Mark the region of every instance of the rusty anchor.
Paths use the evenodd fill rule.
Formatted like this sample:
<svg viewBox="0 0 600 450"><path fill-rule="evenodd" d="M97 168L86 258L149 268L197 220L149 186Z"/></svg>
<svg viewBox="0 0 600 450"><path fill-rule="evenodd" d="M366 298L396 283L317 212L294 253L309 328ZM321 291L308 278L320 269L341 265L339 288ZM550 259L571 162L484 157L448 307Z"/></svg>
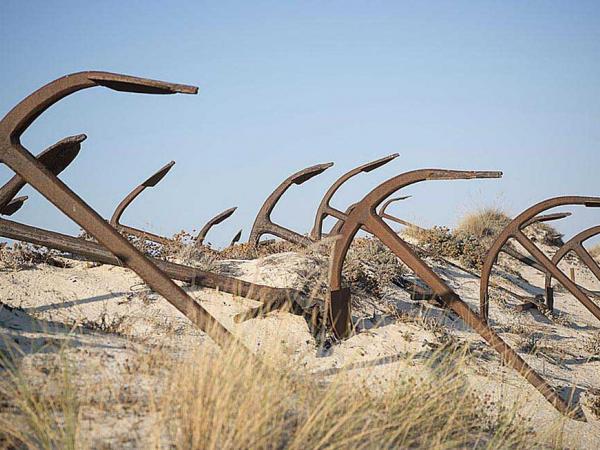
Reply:
<svg viewBox="0 0 600 450"><path fill-rule="evenodd" d="M201 229L196 238L195 242L195 246L199 247L203 246L206 236L212 227L223 222L228 218L236 211L237 207L232 207L218 214L209 220ZM241 229L233 238L230 245L232 245L236 242L241 238Z"/></svg>
<svg viewBox="0 0 600 450"><path fill-rule="evenodd" d="M86 139L86 135L80 134L81 135L70 136L63 139L52 145L36 156L36 159L55 175L59 174L73 161L80 151L81 143ZM27 183L19 176L15 174L6 184L0 188L0 214L10 216L19 210L28 198L27 196L15 197L18 193Z"/></svg>
<svg viewBox="0 0 600 450"><path fill-rule="evenodd" d="M600 197L567 196L552 198L541 202L527 209L510 222L497 237L487 253L481 274L480 297L480 314L483 320L487 323L489 315L489 287L491 272L501 250L510 239L514 239L521 244L539 266L541 271L551 274L555 278L600 321L600 308L588 298L585 292L565 275L522 231L528 225L540 220L536 216L551 208L569 205L582 205L588 207L600 207ZM552 219L555 215L543 216ZM560 215L565 213L556 213Z"/></svg>
<svg viewBox="0 0 600 450"><path fill-rule="evenodd" d="M156 172L151 176L136 187L121 201L115 210L110 220L110 224L117 229L131 235L143 240L147 240L162 244L168 244L171 239L129 226L123 225L120 222L121 217L128 206L145 190L153 187L161 181L175 164L175 161L171 161Z"/></svg>
<svg viewBox="0 0 600 450"><path fill-rule="evenodd" d="M237 339L207 311L189 296L150 260L140 252L117 231L32 155L20 142L21 135L45 110L65 97L80 90L100 86L119 91L154 94L197 93L197 87L153 80L106 72L79 72L62 77L47 84L28 96L7 113L0 122L0 160L92 236L123 263L137 274L156 292L161 295L214 340L221 344L238 343Z"/></svg>
<svg viewBox="0 0 600 450"><path fill-rule="evenodd" d="M375 160L357 167L347 172L337 179L328 189L322 199L317 210L313 227L310 233L311 240L316 241L322 239L323 235L322 229L323 227L323 222L327 216L332 216L339 219L342 212L334 208L330 204L331 199L341 186L353 177L361 173L368 173L388 163L399 156L398 152L376 160Z"/></svg>
<svg viewBox="0 0 600 450"><path fill-rule="evenodd" d="M241 228L232 239L229 246L231 247L233 246L240 241L242 234L243 230Z"/></svg>
<svg viewBox="0 0 600 450"><path fill-rule="evenodd" d="M314 242L308 237L302 235L294 231L272 222L270 216L276 204L292 184L300 185L317 175L319 175L333 165L333 162L316 165L306 168L293 174L281 183L270 195L265 201L258 213L255 219L249 238L248 243L255 248L259 245L260 238L265 234L270 234L293 243L306 246Z"/></svg>
<svg viewBox="0 0 600 450"><path fill-rule="evenodd" d="M339 227L340 233L333 246L329 271L330 281L330 289L329 296L326 300L326 308L328 319L336 336L340 338L346 337L352 332L351 319L351 294L349 288L342 288L342 269L347 252L357 232L363 227L376 237L421 278L435 293L443 303L457 314L498 352L506 363L518 372L528 381L561 413L580 420L586 420L580 408L572 409L552 388L542 377L538 374L473 311L467 305L411 248L405 241L401 239L377 213L376 208L388 197L398 190L411 184L427 180L447 180L501 177L501 172L473 171L458 171L431 169L426 169L401 174L379 185L356 204L345 218L340 219L344 223Z"/></svg>
<svg viewBox="0 0 600 450"><path fill-rule="evenodd" d="M600 234L600 226L594 226L579 233L572 238L559 249L553 257L551 261L553 265L557 267L564 257L571 252L575 253L600 282L600 267L583 245L584 242ZM554 307L554 290L552 286L552 273L546 272L545 284L546 300L546 306L552 311ZM598 295L588 290L584 291L587 295L593 295L598 297Z"/></svg>

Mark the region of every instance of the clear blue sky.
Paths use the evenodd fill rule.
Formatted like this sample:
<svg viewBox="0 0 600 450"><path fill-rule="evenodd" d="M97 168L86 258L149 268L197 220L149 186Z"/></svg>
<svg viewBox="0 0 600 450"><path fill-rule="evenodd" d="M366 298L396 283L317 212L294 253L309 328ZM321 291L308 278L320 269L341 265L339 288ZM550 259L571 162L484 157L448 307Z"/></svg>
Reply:
<svg viewBox="0 0 600 450"><path fill-rule="evenodd" d="M336 166L286 195L273 217L303 233L310 228L320 196L337 176L358 164L398 151L402 156L380 170L355 178L334 200L343 209L386 178L416 168L488 169L505 171L503 180L428 182L407 190L414 198L393 208L394 213L423 225L452 224L467 210L488 205L501 206L513 214L536 202L552 196L569 194L600 195L600 2L572 1L437 2L349 1L305 2L23 1L3 0L0 5L0 114L4 114L23 97L52 79L79 70L103 70L198 85L198 96L158 96L125 94L99 88L77 93L45 113L24 136L23 143L35 154L64 136L84 132L89 136L78 159L61 177L106 218L131 188L171 159L178 163L158 187L145 193L126 213L123 222L162 233L198 228L215 213L237 204L239 211L208 238L217 245L225 245L240 227L246 238L257 210L271 190L292 172L316 163L334 161ZM79 229L29 188L30 202L13 218L30 224L73 233ZM599 223L600 211L575 208L575 216L556 224L567 234ZM0 181L11 174L0 166Z"/></svg>

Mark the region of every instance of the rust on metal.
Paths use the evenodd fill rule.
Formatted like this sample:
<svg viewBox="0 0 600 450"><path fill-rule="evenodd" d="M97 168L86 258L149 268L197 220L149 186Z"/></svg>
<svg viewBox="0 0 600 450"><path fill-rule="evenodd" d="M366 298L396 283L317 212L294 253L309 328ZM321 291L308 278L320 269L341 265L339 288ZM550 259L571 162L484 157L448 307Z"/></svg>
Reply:
<svg viewBox="0 0 600 450"><path fill-rule="evenodd" d="M65 76L49 83L28 96L7 113L0 122L0 160L65 214L92 236L126 266L131 269L145 281L151 289L161 295L214 340L221 344L238 343L237 339L198 303L188 295L151 261L140 252L123 236L32 155L20 142L21 135L45 110L67 96L81 90L98 86L102 86L119 91L156 94L197 93L197 87L141 78L106 72L80 72Z"/></svg>
<svg viewBox="0 0 600 450"><path fill-rule="evenodd" d="M310 234L311 240L318 241L323 237L323 222L327 216L332 216L340 219L343 213L330 205L331 198L340 188L343 184L353 177L361 173L368 173L386 164L399 156L398 152L376 160L375 160L357 167L349 171L340 177L332 184L323 197L317 210L313 227Z"/></svg>
<svg viewBox="0 0 600 450"><path fill-rule="evenodd" d="M21 196L12 199L5 205L0 210L0 215L10 216L17 212L23 205L28 199L28 196Z"/></svg>
<svg viewBox="0 0 600 450"><path fill-rule="evenodd" d="M489 317L489 287L491 272L501 250L510 239L515 239L541 267L542 271L549 273L554 277L600 321L600 308L571 280L524 234L522 230L533 221L540 221L535 218L545 211L555 207L571 205L582 205L587 207L600 206L600 197L565 196L552 198L541 202L527 209L510 222L497 237L487 253L481 272L480 299L480 313L482 318L486 323Z"/></svg>
<svg viewBox="0 0 600 450"><path fill-rule="evenodd" d="M242 234L243 229L240 229L232 239L230 243L230 246L233 246L240 241Z"/></svg>
<svg viewBox="0 0 600 450"><path fill-rule="evenodd" d="M266 200L259 211L254 222L249 238L248 242L251 246L255 247L259 245L260 238L265 234L270 234L293 243L301 245L308 245L313 242L310 238L280 225L273 223L270 216L276 204L292 184L300 185L317 175L319 175L333 165L333 162L316 165L306 168L293 174L281 183L271 194Z"/></svg>
<svg viewBox="0 0 600 450"><path fill-rule="evenodd" d="M110 224L117 229L144 240L147 240L163 244L168 244L171 240L168 238L164 237L139 229L121 224L120 220L126 208L146 189L156 186L167 174L174 165L176 161L171 161L160 169L130 192L119 204L115 210L110 220Z"/></svg>
<svg viewBox="0 0 600 450"><path fill-rule="evenodd" d="M579 233L572 238L562 246L553 257L551 261L553 265L557 267L564 257L571 252L575 253L600 282L600 267L584 246L583 243L591 238L600 234L600 226L594 226ZM554 307L554 291L552 285L552 273L546 272L545 282L546 300L546 306L552 311ZM595 295L595 293L583 291L588 295Z"/></svg>
<svg viewBox="0 0 600 450"><path fill-rule="evenodd" d="M36 159L55 175L59 175L75 158L78 154L81 148L81 144L87 137L83 134L70 136L59 141L36 156ZM23 204L27 196L14 198L27 183L18 175L15 175L4 185L0 189L0 214L11 215L15 213Z"/></svg>
<svg viewBox="0 0 600 450"><path fill-rule="evenodd" d="M213 226L221 223L232 215L236 211L237 207L232 207L218 214L209 220L202 228L198 234L195 241L195 246L199 247L203 245L207 234ZM241 230L240 235L241 237Z"/></svg>
<svg viewBox="0 0 600 450"><path fill-rule="evenodd" d="M522 375L559 411L574 418L585 420L580 409L572 409L552 388L542 377L538 374L475 313L412 249L406 242L402 240L376 212L376 208L388 197L398 190L411 184L427 180L447 180L501 177L502 172L474 171L455 171L432 169L425 169L402 174L383 183L374 189L352 208L340 228L340 234L333 246L330 265L330 290L326 307L329 321L336 336L340 338L346 337L352 332L351 317L351 298L350 289L342 287L342 271L345 258L352 241L359 230L364 227L385 245L434 291L442 302L456 313L500 354L503 360Z"/></svg>

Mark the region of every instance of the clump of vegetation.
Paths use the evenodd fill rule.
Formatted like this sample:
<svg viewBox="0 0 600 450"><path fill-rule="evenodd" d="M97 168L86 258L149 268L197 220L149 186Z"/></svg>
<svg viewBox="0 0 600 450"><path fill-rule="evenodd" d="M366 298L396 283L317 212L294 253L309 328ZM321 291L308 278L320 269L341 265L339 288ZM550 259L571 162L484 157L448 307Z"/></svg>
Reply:
<svg viewBox="0 0 600 450"><path fill-rule="evenodd" d="M452 230L446 227L436 226L430 229L425 229L414 227L410 227L404 232L410 237L417 240L420 245L430 254L434 256L443 256L459 260L462 264L469 268L480 269L487 253L496 238L511 221L510 216L501 210L494 208L486 208L468 214L460 220L456 228ZM537 223L527 228L526 232L531 239L549 245L562 245L562 235L549 225L542 223Z"/></svg>
<svg viewBox="0 0 600 450"><path fill-rule="evenodd" d="M586 404L590 409L592 413L596 418L600 419L600 389L591 389L586 392Z"/></svg>
<svg viewBox="0 0 600 450"><path fill-rule="evenodd" d="M590 255L596 259L600 260L600 244L596 244L596 245L592 247L589 251Z"/></svg>
<svg viewBox="0 0 600 450"><path fill-rule="evenodd" d="M584 341L584 349L594 355L600 356L600 332L596 332L592 337L588 338Z"/></svg>
<svg viewBox="0 0 600 450"><path fill-rule="evenodd" d="M111 438L134 447L146 448L203 449L263 448L268 449L343 448L529 448L536 446L536 436L520 417L510 411L492 413L495 404L481 400L459 375L467 363L464 354L445 347L432 355L431 363L424 367L425 376L415 377L405 370L398 369L389 375L390 382L374 386L341 372L326 379L319 379L290 367L276 355L264 355L264 361L260 362L235 348L217 350L203 345L184 358L163 357L168 349L157 348L128 362L120 376L127 380L127 389L119 387L120 380L99 367L93 373L94 387L92 396L81 372L76 375L68 358L55 358L56 365L48 369L41 389L39 379L31 378L31 373L11 364L4 365L0 382L0 442L8 448L98 448L113 447L95 432L86 432L93 417L94 427L112 427ZM147 425L144 432L134 433L129 426L118 426L120 421L130 424L132 419Z"/></svg>
<svg viewBox="0 0 600 450"><path fill-rule="evenodd" d="M282 240L273 240L260 243L256 248L247 243L237 244L223 249L219 254L220 259L255 259L275 254L289 252L302 252L304 247Z"/></svg>
<svg viewBox="0 0 600 450"><path fill-rule="evenodd" d="M406 268L396 256L385 246L378 239L368 238L357 238L353 242L348 252L344 266L343 275L346 282L350 284L353 290L358 290L378 298L383 298L384 287L400 277L406 272Z"/></svg>
<svg viewBox="0 0 600 450"><path fill-rule="evenodd" d="M512 220L506 212L496 208L485 208L465 215L459 222L453 233L459 236L470 236L480 241L482 245L489 248L493 241L500 233Z"/></svg>
<svg viewBox="0 0 600 450"><path fill-rule="evenodd" d="M49 250L42 247L32 245L19 242L16 242L11 245L4 243L0 243L0 270L17 271L29 269L33 268L35 265L44 263L58 267L69 267L67 262L58 258L59 253L53 250Z"/></svg>
<svg viewBox="0 0 600 450"><path fill-rule="evenodd" d="M465 266L471 268L480 268L484 261L487 249L477 237L464 233L458 233L450 231L447 227L434 226L430 229L407 230L410 236L414 237L428 254L434 256L442 256L457 259Z"/></svg>

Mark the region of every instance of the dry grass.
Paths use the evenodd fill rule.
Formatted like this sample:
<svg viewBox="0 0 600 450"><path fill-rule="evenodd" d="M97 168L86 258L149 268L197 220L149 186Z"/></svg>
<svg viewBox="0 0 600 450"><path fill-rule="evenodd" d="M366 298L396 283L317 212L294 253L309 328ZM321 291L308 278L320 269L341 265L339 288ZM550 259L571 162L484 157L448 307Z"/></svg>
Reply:
<svg viewBox="0 0 600 450"><path fill-rule="evenodd" d="M318 448L531 448L536 446L535 435L514 412L490 413L493 405L479 400L460 376L466 363L465 352L459 349L450 350L446 347L433 355L422 377L412 377L410 371L389 368L388 375L392 382L359 381L344 371L325 380L292 368L276 354L260 362L235 348L217 351L213 347L204 346L180 359L165 354L166 350L157 348L139 356L147 363L131 361L126 392L101 381L103 373L96 373L93 381L75 373L64 348L42 384L30 378L30 373L4 359L0 384L0 445L26 448L103 448L106 444L82 430L86 428L83 418L93 405L98 421L102 420L102 412L114 419L127 410L144 428L135 430L134 447L189 449L291 449ZM149 376L151 389L143 401L131 391L139 388ZM99 401L106 391L114 392L105 403ZM407 356L406 364L413 364L411 357Z"/></svg>
<svg viewBox="0 0 600 450"><path fill-rule="evenodd" d="M430 229L425 229L410 227L405 230L405 234L414 239L431 254L457 259L466 267L480 269L487 253L496 238L511 221L510 216L502 210L495 208L484 208L465 215L454 230L444 227L436 226ZM544 223L536 223L526 229L525 233L535 242L540 242L547 245L558 246L562 244L562 235L554 228Z"/></svg>
<svg viewBox="0 0 600 450"><path fill-rule="evenodd" d="M600 243L592 247L589 251L590 255L595 258L595 259L600 260Z"/></svg>
<svg viewBox="0 0 600 450"><path fill-rule="evenodd" d="M33 245L19 242L16 242L11 245L4 243L0 243L0 270L11 271L17 271L31 269L36 265L43 263L59 267L69 267L68 263L63 259L58 258L59 253L56 251Z"/></svg>
<svg viewBox="0 0 600 450"><path fill-rule="evenodd" d="M484 208L465 215L459 222L454 232L459 235L466 235L473 236L479 240L486 241L492 241L512 220L506 212L496 208Z"/></svg>

